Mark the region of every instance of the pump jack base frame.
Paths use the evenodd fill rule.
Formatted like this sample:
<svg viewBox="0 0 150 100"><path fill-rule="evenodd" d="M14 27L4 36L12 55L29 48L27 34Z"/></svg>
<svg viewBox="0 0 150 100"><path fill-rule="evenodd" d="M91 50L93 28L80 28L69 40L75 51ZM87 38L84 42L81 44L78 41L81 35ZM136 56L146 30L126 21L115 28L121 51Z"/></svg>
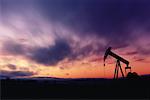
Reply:
<svg viewBox="0 0 150 100"><path fill-rule="evenodd" d="M119 67L121 72L123 78L124 78L123 69L122 71L121 65L119 60L117 60L115 70L114 75L114 79L118 79L118 75Z"/></svg>

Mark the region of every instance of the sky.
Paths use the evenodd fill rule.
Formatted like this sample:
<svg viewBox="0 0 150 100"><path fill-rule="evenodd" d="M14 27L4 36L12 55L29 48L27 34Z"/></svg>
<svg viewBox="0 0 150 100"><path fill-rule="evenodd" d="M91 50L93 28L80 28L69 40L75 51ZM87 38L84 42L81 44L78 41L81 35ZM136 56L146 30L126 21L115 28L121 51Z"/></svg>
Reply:
<svg viewBox="0 0 150 100"><path fill-rule="evenodd" d="M19 77L35 77L40 76L49 77L72 78L111 78L113 77L116 60L115 58L109 56L106 62L106 67L103 66L103 57L106 49L110 46L112 47L112 51L129 61L133 72L137 72L139 75L150 74L150 5L150 0L81 0L0 0L0 76ZM121 63L124 72L125 64Z"/></svg>

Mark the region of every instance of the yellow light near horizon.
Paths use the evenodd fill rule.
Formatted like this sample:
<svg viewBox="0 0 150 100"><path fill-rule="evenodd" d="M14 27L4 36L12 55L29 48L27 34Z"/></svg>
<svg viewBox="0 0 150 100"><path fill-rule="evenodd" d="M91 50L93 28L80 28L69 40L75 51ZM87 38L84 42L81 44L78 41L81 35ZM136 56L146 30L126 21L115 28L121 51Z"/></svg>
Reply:
<svg viewBox="0 0 150 100"><path fill-rule="evenodd" d="M89 62L88 60L83 60L70 62L66 62L65 65L62 63L60 63L56 66L46 66L39 64L36 63L31 61L31 62L25 59L25 58L18 57L16 56L17 57L12 56L14 57L9 56L11 59L9 62L1 59L0 62L1 65L5 65L11 63L11 64L15 64L18 68L19 69L23 67L29 68L29 70L37 73L37 74L33 76L53 77L68 78L113 78L115 66L115 61L111 62L113 63L111 64L110 65L108 61L105 67L104 66L102 61ZM136 72L140 75L145 74L149 74L150 72L150 64L149 62L144 62L134 61L131 57L130 60L130 64L132 68L132 71ZM125 65L126 64L121 63L123 71L124 71ZM147 61L150 61L150 57L147 57ZM63 66L64 68L62 69L59 67ZM12 60L12 58L17 58L13 60ZM2 66L0 70L3 70ZM119 71L119 76L121 76L120 73Z"/></svg>

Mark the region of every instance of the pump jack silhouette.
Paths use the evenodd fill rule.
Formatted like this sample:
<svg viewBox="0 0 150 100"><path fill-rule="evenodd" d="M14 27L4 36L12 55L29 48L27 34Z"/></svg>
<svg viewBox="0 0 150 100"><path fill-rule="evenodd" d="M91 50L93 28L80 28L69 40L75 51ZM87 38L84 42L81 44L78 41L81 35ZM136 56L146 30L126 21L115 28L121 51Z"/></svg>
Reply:
<svg viewBox="0 0 150 100"><path fill-rule="evenodd" d="M109 47L106 51L104 57L104 67L105 65L105 61L108 56L109 55L113 57L117 60L116 63L116 65L114 75L114 79L117 79L118 77L118 73L119 69L120 69L123 79L125 76L121 67L121 66L120 62L124 62L122 63L126 64L125 71L126 74L126 70L129 69L130 73L129 71L128 75L129 73L132 74L131 71L131 67L129 67L129 61L127 61L127 60L123 58L111 51L111 47ZM135 72L134 71L134 73L135 73Z"/></svg>

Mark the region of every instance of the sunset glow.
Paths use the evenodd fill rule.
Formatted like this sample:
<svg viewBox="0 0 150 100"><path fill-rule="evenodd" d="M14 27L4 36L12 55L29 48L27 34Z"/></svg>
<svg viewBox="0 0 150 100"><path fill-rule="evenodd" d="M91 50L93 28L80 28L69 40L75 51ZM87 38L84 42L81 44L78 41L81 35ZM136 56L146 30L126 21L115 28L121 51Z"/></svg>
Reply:
<svg viewBox="0 0 150 100"><path fill-rule="evenodd" d="M120 0L116 0L116 2L112 2L109 0L84 0L81 3L80 0L0 0L0 67L1 75L5 75L11 77L17 77L20 75L23 77L41 76L48 77L73 78L113 78L115 65L116 60L110 56L106 61L106 67L103 66L103 57L106 49L110 46L112 47L112 51L123 57L129 61L133 72L137 72L139 75L150 74L150 6L150 2L142 2L142 0L135 3L134 1L127 0L124 2ZM18 72L24 74L9 74L12 72ZM121 63L124 71L125 65Z"/></svg>

